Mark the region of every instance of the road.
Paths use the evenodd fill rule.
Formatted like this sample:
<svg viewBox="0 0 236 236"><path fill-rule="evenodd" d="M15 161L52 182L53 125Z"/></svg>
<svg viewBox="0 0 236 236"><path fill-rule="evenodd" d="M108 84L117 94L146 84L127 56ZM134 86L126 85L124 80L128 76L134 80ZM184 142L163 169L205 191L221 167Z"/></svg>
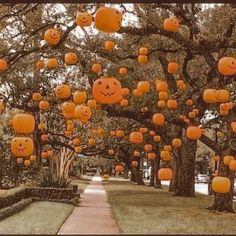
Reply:
<svg viewBox="0 0 236 236"><path fill-rule="evenodd" d="M197 183L199 184L195 184L195 192L197 192L203 194L208 195L208 184L202 183ZM169 185L170 181L162 181L160 182L164 185Z"/></svg>

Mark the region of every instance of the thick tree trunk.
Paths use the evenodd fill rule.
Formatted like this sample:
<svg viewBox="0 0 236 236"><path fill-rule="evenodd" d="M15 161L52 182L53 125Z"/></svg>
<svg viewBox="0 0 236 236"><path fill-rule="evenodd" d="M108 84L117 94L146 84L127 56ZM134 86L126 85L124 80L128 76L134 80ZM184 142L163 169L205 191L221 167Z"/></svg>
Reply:
<svg viewBox="0 0 236 236"><path fill-rule="evenodd" d="M138 170L137 168L133 167L132 166L130 170L131 172L131 181L133 181L132 179L132 175L133 175L134 181L135 182L139 185L145 185L144 180L143 182L143 178L141 174Z"/></svg>
<svg viewBox="0 0 236 236"><path fill-rule="evenodd" d="M194 186L195 180L194 176L195 168L195 155L197 148L197 141L195 140L190 140L185 137L185 135L182 136L183 144L180 151L180 155L176 158L178 158L177 163L177 174L178 178L177 183L177 187L175 191L175 196L194 197L195 195L195 190Z"/></svg>
<svg viewBox="0 0 236 236"><path fill-rule="evenodd" d="M160 168L160 158L155 158L154 161L155 171L154 176L155 174L155 188L162 188L161 182L158 177L157 175L158 171Z"/></svg>
<svg viewBox="0 0 236 236"><path fill-rule="evenodd" d="M129 170L126 165L124 172L124 178L127 179L128 179L128 174Z"/></svg>
<svg viewBox="0 0 236 236"><path fill-rule="evenodd" d="M38 130L38 125L40 122L40 114L37 110L34 114L35 122L35 131L33 135L34 145L35 146L36 160L37 164L40 165L42 164L41 151L41 140L40 136L41 134L39 128Z"/></svg>
<svg viewBox="0 0 236 236"><path fill-rule="evenodd" d="M178 153L180 152L176 151L175 150L174 156L175 157L171 159L171 164L173 173L173 177L170 182L169 188L169 192L175 192L177 188L178 178L177 159L178 161L177 157L178 159Z"/></svg>

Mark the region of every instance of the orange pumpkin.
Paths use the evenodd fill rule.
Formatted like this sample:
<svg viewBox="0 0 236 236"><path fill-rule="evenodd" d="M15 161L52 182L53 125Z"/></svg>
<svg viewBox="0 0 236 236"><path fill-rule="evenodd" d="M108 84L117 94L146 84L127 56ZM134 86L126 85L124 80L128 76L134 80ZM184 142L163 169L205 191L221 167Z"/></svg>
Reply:
<svg viewBox="0 0 236 236"><path fill-rule="evenodd" d="M47 141L48 139L48 135L46 134L42 134L41 137L42 142L43 141Z"/></svg>
<svg viewBox="0 0 236 236"><path fill-rule="evenodd" d="M38 60L35 64L36 69L38 69L39 70L44 68L45 66L45 64L43 60Z"/></svg>
<svg viewBox="0 0 236 236"><path fill-rule="evenodd" d="M169 109L176 109L178 104L177 105L177 100L173 99L169 99L166 104Z"/></svg>
<svg viewBox="0 0 236 236"><path fill-rule="evenodd" d="M110 136L115 136L116 134L116 132L114 131L110 131Z"/></svg>
<svg viewBox="0 0 236 236"><path fill-rule="evenodd" d="M236 59L232 57L224 57L220 59L218 63L218 70L221 74L226 75L234 75L236 72Z"/></svg>
<svg viewBox="0 0 236 236"><path fill-rule="evenodd" d="M236 160L231 160L229 165L229 169L232 171L236 171Z"/></svg>
<svg viewBox="0 0 236 236"><path fill-rule="evenodd" d="M151 130L150 130L149 134L152 136L154 136L156 134L155 131Z"/></svg>
<svg viewBox="0 0 236 236"><path fill-rule="evenodd" d="M77 63L78 59L77 55L75 54L77 53L70 52L68 53L66 53L64 57L65 64L69 65L73 65Z"/></svg>
<svg viewBox="0 0 236 236"><path fill-rule="evenodd" d="M123 99L120 101L120 105L123 107L129 106L128 105L129 103L127 99Z"/></svg>
<svg viewBox="0 0 236 236"><path fill-rule="evenodd" d="M189 112L188 115L189 118L195 118L196 116L197 115L193 112Z"/></svg>
<svg viewBox="0 0 236 236"><path fill-rule="evenodd" d="M148 152L152 151L152 147L153 148L151 144L147 144L144 146L144 150L147 152Z"/></svg>
<svg viewBox="0 0 236 236"><path fill-rule="evenodd" d="M148 152L150 153L147 153L147 157L149 161L150 160L155 159L156 155L156 154L152 152Z"/></svg>
<svg viewBox="0 0 236 236"><path fill-rule="evenodd" d="M143 93L145 93L149 92L150 88L150 84L149 81L140 81L139 83L138 81L137 89Z"/></svg>
<svg viewBox="0 0 236 236"><path fill-rule="evenodd" d="M30 166L31 163L30 160L24 160L24 165L26 166Z"/></svg>
<svg viewBox="0 0 236 236"><path fill-rule="evenodd" d="M170 159L170 152L168 151L163 150L162 152L161 150L160 157L165 161L169 161Z"/></svg>
<svg viewBox="0 0 236 236"><path fill-rule="evenodd" d="M47 110L49 108L49 104L48 101L45 101L43 100L39 102L39 108L42 110Z"/></svg>
<svg viewBox="0 0 236 236"><path fill-rule="evenodd" d="M22 114L17 114L13 117L12 122L13 128L16 133L21 133L26 134L34 132L35 124L35 120L33 116L29 114L21 113Z"/></svg>
<svg viewBox="0 0 236 236"><path fill-rule="evenodd" d="M168 85L165 81L161 81L157 83L156 84L156 89L158 92L162 92L162 91L166 92L168 89Z"/></svg>
<svg viewBox="0 0 236 236"><path fill-rule="evenodd" d="M74 102L69 101L67 102L62 103L61 108L62 112L65 113L73 113L75 109L76 106Z"/></svg>
<svg viewBox="0 0 236 236"><path fill-rule="evenodd" d="M91 145L95 145L96 141L95 143L95 139L91 138L88 139L88 144Z"/></svg>
<svg viewBox="0 0 236 236"><path fill-rule="evenodd" d="M144 127L140 127L142 128L139 128L139 132L144 133L145 133L149 130L148 129Z"/></svg>
<svg viewBox="0 0 236 236"><path fill-rule="evenodd" d="M200 138L202 133L202 129L200 127L196 126L189 126L187 129L186 134L187 138L191 139L192 140L196 140Z"/></svg>
<svg viewBox="0 0 236 236"><path fill-rule="evenodd" d="M97 104L96 100L91 99L87 101L87 106L91 109L95 109L97 105Z"/></svg>
<svg viewBox="0 0 236 236"><path fill-rule="evenodd" d="M112 77L102 77L98 79L93 83L92 91L93 97L97 102L104 104L112 104L119 103L122 99L123 98L121 94L122 94L122 89L121 84L116 78Z"/></svg>
<svg viewBox="0 0 236 236"><path fill-rule="evenodd" d="M0 59L0 71L4 71L7 70L8 66L8 64L6 60L7 59L1 58Z"/></svg>
<svg viewBox="0 0 236 236"><path fill-rule="evenodd" d="M154 142L160 142L161 141L161 137L159 135L155 135L153 138Z"/></svg>
<svg viewBox="0 0 236 236"><path fill-rule="evenodd" d="M217 193L226 193L230 191L230 185L231 187L230 179L226 177L216 176L215 176L212 181L212 190Z"/></svg>
<svg viewBox="0 0 236 236"><path fill-rule="evenodd" d="M79 12L76 17L76 22L77 26L83 27L87 27L91 25L93 21L93 18L91 14L87 12Z"/></svg>
<svg viewBox="0 0 236 236"><path fill-rule="evenodd" d="M216 96L217 90L213 89L205 89L203 93L203 100L207 103L215 103L217 102L217 98Z"/></svg>
<svg viewBox="0 0 236 236"><path fill-rule="evenodd" d="M229 166L230 162L234 159L233 156L227 155L226 157L225 155L223 161L224 165Z"/></svg>
<svg viewBox="0 0 236 236"><path fill-rule="evenodd" d="M233 107L233 102L231 101L226 103L228 110L231 110Z"/></svg>
<svg viewBox="0 0 236 236"><path fill-rule="evenodd" d="M108 155L112 156L113 154L114 156L114 150L113 149L109 149L108 151Z"/></svg>
<svg viewBox="0 0 236 236"><path fill-rule="evenodd" d="M38 129L40 129L41 130L46 128L46 124L42 122L38 124Z"/></svg>
<svg viewBox="0 0 236 236"><path fill-rule="evenodd" d="M192 99L188 99L186 102L187 107L188 106L192 106L193 104L193 103Z"/></svg>
<svg viewBox="0 0 236 236"><path fill-rule="evenodd" d="M199 112L200 111L196 108L195 108L192 110L193 114L194 112L196 116Z"/></svg>
<svg viewBox="0 0 236 236"><path fill-rule="evenodd" d="M126 67L123 67L119 68L119 74L121 75L125 75L129 72L128 71Z"/></svg>
<svg viewBox="0 0 236 236"><path fill-rule="evenodd" d="M135 97L139 97L142 96L142 92L138 89L134 89L132 92Z"/></svg>
<svg viewBox="0 0 236 236"><path fill-rule="evenodd" d="M116 132L116 136L119 137L123 137L124 135L124 131L122 130L117 130Z"/></svg>
<svg viewBox="0 0 236 236"><path fill-rule="evenodd" d="M165 108L166 106L166 102L163 100L159 100L157 103L157 107L161 108Z"/></svg>
<svg viewBox="0 0 236 236"><path fill-rule="evenodd" d="M163 150L165 151L169 151L169 153L172 149L173 148L169 145L164 145Z"/></svg>
<svg viewBox="0 0 236 236"><path fill-rule="evenodd" d="M115 45L116 44L112 41L105 41L104 46L105 49L109 51L112 51L114 49Z"/></svg>
<svg viewBox="0 0 236 236"><path fill-rule="evenodd" d="M139 55L147 55L148 53L148 48L146 47L142 47L140 48L139 49Z"/></svg>
<svg viewBox="0 0 236 236"><path fill-rule="evenodd" d="M138 63L141 64L146 64L148 60L148 59L146 55L139 55L138 58Z"/></svg>
<svg viewBox="0 0 236 236"><path fill-rule="evenodd" d="M72 140L72 144L75 146L77 146L81 143L80 142L79 138L75 138Z"/></svg>
<svg viewBox="0 0 236 236"><path fill-rule="evenodd" d="M55 94L57 98L61 98L62 99L70 97L71 93L71 89L69 85L67 84L59 84L61 85L57 85L55 89Z"/></svg>
<svg viewBox="0 0 236 236"><path fill-rule="evenodd" d="M124 171L124 169L122 165L116 165L115 168L115 172L120 173Z"/></svg>
<svg viewBox="0 0 236 236"><path fill-rule="evenodd" d="M80 153L82 150L82 148L80 146L76 146L75 148L74 146L74 150L76 153Z"/></svg>
<svg viewBox="0 0 236 236"><path fill-rule="evenodd" d="M47 158L48 156L48 154L46 150L41 152L41 157L43 158Z"/></svg>
<svg viewBox="0 0 236 236"><path fill-rule="evenodd" d="M95 26L99 31L101 31L111 33L117 32L120 29L122 20L122 13L118 10L114 8L106 7L100 7L96 12L94 20Z"/></svg>
<svg viewBox="0 0 236 236"><path fill-rule="evenodd" d="M234 133L236 133L236 121L232 121L234 122L231 122L231 128Z"/></svg>
<svg viewBox="0 0 236 236"><path fill-rule="evenodd" d="M121 95L124 96L128 96L129 94L129 89L127 88L122 88L122 90Z"/></svg>
<svg viewBox="0 0 236 236"><path fill-rule="evenodd" d="M36 161L36 156L35 155L31 155L30 158L31 163L32 162Z"/></svg>
<svg viewBox="0 0 236 236"><path fill-rule="evenodd" d="M174 32L176 32L179 28L179 20L175 17L169 17L171 18L166 18L163 23L163 27L165 31Z"/></svg>
<svg viewBox="0 0 236 236"><path fill-rule="evenodd" d="M176 85L178 88L184 85L185 84L184 80L177 80L176 83Z"/></svg>
<svg viewBox="0 0 236 236"><path fill-rule="evenodd" d="M47 61L47 67L51 69L53 69L57 67L58 66L58 62L56 58L49 58Z"/></svg>
<svg viewBox="0 0 236 236"><path fill-rule="evenodd" d="M22 159L24 158L17 158L17 164L22 164L24 160Z"/></svg>
<svg viewBox="0 0 236 236"><path fill-rule="evenodd" d="M182 143L181 139L177 138L174 138L172 141L172 146L175 148L177 148L181 147Z"/></svg>
<svg viewBox="0 0 236 236"><path fill-rule="evenodd" d="M91 109L87 106L83 105L79 105L75 108L74 113L75 118L80 120L81 121L88 121L90 118L92 114L92 113Z"/></svg>
<svg viewBox="0 0 236 236"><path fill-rule="evenodd" d="M33 100L38 102L41 101L42 97L40 93L33 93L32 98Z"/></svg>
<svg viewBox="0 0 236 236"><path fill-rule="evenodd" d="M53 155L53 150L47 150L47 156L50 157Z"/></svg>
<svg viewBox="0 0 236 236"><path fill-rule="evenodd" d="M161 113L155 113L152 118L152 122L156 125L160 125L158 126L164 125L165 119L164 115Z"/></svg>
<svg viewBox="0 0 236 236"><path fill-rule="evenodd" d="M169 168L160 168L158 171L158 179L161 180L171 180L173 175L172 170Z"/></svg>
<svg viewBox="0 0 236 236"><path fill-rule="evenodd" d="M167 69L168 73L169 73L173 74L177 72L178 68L178 64L174 62L170 62L169 64L168 62L168 68Z"/></svg>
<svg viewBox="0 0 236 236"><path fill-rule="evenodd" d="M33 140L31 138L27 137L16 137L11 140L11 151L13 154L14 155L18 157L22 157L31 155L33 153L34 145Z"/></svg>
<svg viewBox="0 0 236 236"><path fill-rule="evenodd" d="M44 34L44 39L48 44L55 45L59 43L61 36L59 31L55 29L51 28L51 29L46 30Z"/></svg>
<svg viewBox="0 0 236 236"><path fill-rule="evenodd" d="M167 100L168 98L168 93L166 91L163 91L159 92L158 96L159 100Z"/></svg>
<svg viewBox="0 0 236 236"><path fill-rule="evenodd" d="M75 91L73 95L73 101L77 104L81 104L86 102L87 98L86 92L84 91Z"/></svg>
<svg viewBox="0 0 236 236"><path fill-rule="evenodd" d="M226 102L229 100L229 91L225 89L221 89L223 90L217 90L216 93L217 102L221 103Z"/></svg>
<svg viewBox="0 0 236 236"><path fill-rule="evenodd" d="M96 63L92 65L91 70L95 73L99 73L102 69L101 64Z"/></svg>

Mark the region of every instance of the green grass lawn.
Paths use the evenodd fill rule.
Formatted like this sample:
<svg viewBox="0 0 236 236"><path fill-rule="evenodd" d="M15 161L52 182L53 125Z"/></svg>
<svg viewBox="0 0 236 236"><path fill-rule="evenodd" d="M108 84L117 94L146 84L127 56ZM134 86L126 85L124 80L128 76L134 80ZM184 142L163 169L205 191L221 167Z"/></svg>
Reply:
<svg viewBox="0 0 236 236"><path fill-rule="evenodd" d="M220 213L221 214L212 213L206 209L211 203L213 199L210 197L199 194L195 198L179 197L174 197L164 187L164 190L156 189L146 186L139 186L127 181L116 181L111 180L104 182L104 186L107 191L113 214L117 222L119 228L121 233L146 234L226 234L236 234L235 221L236 223L236 214Z"/></svg>

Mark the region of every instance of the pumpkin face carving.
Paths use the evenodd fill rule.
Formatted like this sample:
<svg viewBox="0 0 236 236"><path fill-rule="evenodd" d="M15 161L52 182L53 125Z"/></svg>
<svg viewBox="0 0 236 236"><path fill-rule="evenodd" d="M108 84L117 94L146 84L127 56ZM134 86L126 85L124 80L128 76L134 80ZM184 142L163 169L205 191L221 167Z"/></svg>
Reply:
<svg viewBox="0 0 236 236"><path fill-rule="evenodd" d="M58 30L51 28L53 29L50 29L46 30L44 35L44 39L48 44L55 45L60 41L60 32Z"/></svg>
<svg viewBox="0 0 236 236"><path fill-rule="evenodd" d="M33 152L34 145L33 144L33 140L31 138L27 137L16 137L11 140L11 151L15 156L19 157L28 156L32 154Z"/></svg>
<svg viewBox="0 0 236 236"><path fill-rule="evenodd" d="M57 98L67 98L69 97L71 93L71 89L69 85L63 84L59 85L57 85L55 89L55 94Z"/></svg>
<svg viewBox="0 0 236 236"><path fill-rule="evenodd" d="M96 28L101 31L111 33L116 32L120 29L121 25L122 17L122 13L116 9L108 7L100 7L97 11L94 19L95 25Z"/></svg>
<svg viewBox="0 0 236 236"><path fill-rule="evenodd" d="M75 118L79 119L81 121L85 121L89 120L92 114L91 109L87 106L82 105L78 105L75 109L74 114Z"/></svg>
<svg viewBox="0 0 236 236"><path fill-rule="evenodd" d="M112 77L103 77L96 80L93 85L92 92L94 99L98 102L104 104L110 104L119 103L122 99L122 89L121 84L116 78Z"/></svg>
<svg viewBox="0 0 236 236"><path fill-rule="evenodd" d="M143 134L140 132L134 132L130 133L130 142L133 143L142 143L143 139Z"/></svg>
<svg viewBox="0 0 236 236"><path fill-rule="evenodd" d="M226 75L232 75L236 73L236 59L232 57L224 57L220 59L218 63L218 70L221 74Z"/></svg>
<svg viewBox="0 0 236 236"><path fill-rule="evenodd" d="M65 113L73 113L75 109L76 106L75 105L73 102L64 102L61 107L62 112Z"/></svg>
<svg viewBox="0 0 236 236"><path fill-rule="evenodd" d="M87 12L79 12L76 17L76 24L81 27L87 27L91 25L93 20L93 19L92 15Z"/></svg>

